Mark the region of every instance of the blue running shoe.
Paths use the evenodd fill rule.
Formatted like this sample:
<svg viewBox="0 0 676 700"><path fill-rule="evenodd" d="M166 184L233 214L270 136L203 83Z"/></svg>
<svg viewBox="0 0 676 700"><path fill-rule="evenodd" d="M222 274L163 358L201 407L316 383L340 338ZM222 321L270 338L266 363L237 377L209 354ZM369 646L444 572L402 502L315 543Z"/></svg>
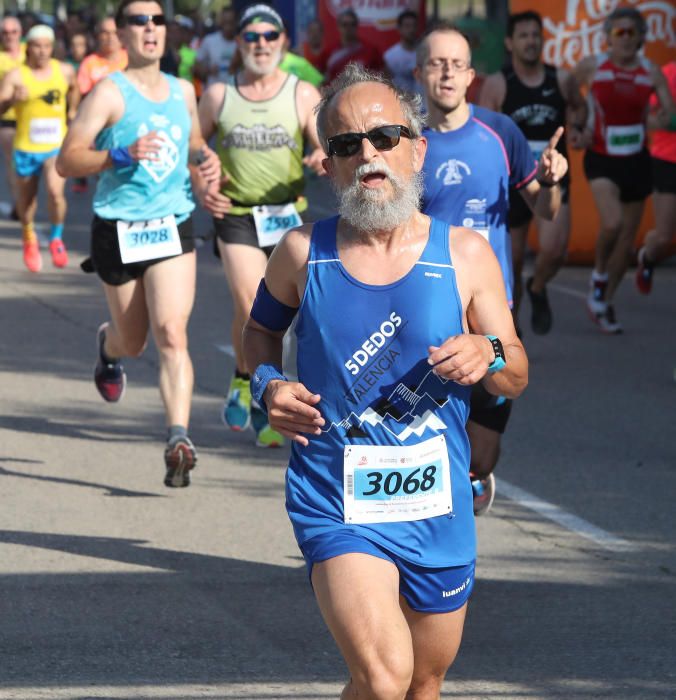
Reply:
<svg viewBox="0 0 676 700"><path fill-rule="evenodd" d="M470 473L471 482L473 494L473 507L475 516L480 516L486 514L492 506L495 495L495 481L492 473L482 479Z"/></svg>
<svg viewBox="0 0 676 700"><path fill-rule="evenodd" d="M251 420L252 426L256 434L256 446L266 448L282 447L284 444L284 437L278 432L271 428L269 424L267 414L253 401L251 407Z"/></svg>
<svg viewBox="0 0 676 700"><path fill-rule="evenodd" d="M249 426L251 421L251 395L249 381L244 379L233 376L223 410L222 416L224 424L232 430L238 432L246 430Z"/></svg>

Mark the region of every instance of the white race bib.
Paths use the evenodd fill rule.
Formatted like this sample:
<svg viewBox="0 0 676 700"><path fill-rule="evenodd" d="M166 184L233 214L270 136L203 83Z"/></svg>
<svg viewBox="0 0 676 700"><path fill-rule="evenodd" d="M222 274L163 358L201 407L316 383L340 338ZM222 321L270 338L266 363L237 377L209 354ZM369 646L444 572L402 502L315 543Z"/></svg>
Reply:
<svg viewBox="0 0 676 700"><path fill-rule="evenodd" d="M644 143L645 132L643 124L636 124L625 126L608 126L606 130L606 150L609 155L618 156L623 156L632 155L638 153L642 150Z"/></svg>
<svg viewBox="0 0 676 700"><path fill-rule="evenodd" d="M302 220L293 203L279 205L265 205L252 207L252 213L254 218L259 246L264 247L273 246L277 244L285 232L302 224Z"/></svg>
<svg viewBox="0 0 676 700"><path fill-rule="evenodd" d="M444 436L440 435L419 444L410 446L374 446L346 445L344 452L344 523L372 523L414 521L447 514L452 511L452 502L449 457Z"/></svg>
<svg viewBox="0 0 676 700"><path fill-rule="evenodd" d="M531 150L533 156L536 161L539 162L543 151L547 148L549 142L547 141L529 140L528 143Z"/></svg>
<svg viewBox="0 0 676 700"><path fill-rule="evenodd" d="M146 221L133 222L117 221L118 240L122 262L126 264L145 261L159 258L180 255L182 251L178 230L174 215Z"/></svg>
<svg viewBox="0 0 676 700"><path fill-rule="evenodd" d="M54 144L58 146L62 140L62 129L63 123L61 119L57 118L32 118L29 123L29 140L34 144Z"/></svg>

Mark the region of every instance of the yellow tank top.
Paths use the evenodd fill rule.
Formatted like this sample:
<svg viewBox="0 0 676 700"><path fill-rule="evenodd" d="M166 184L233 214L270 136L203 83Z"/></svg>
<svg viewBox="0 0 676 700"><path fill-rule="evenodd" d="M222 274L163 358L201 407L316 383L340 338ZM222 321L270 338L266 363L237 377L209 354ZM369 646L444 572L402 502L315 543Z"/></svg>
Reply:
<svg viewBox="0 0 676 700"><path fill-rule="evenodd" d="M65 136L67 107L66 102L68 84L58 60L50 59L51 73L49 79L37 80L32 70L26 65L20 66L21 79L28 91L28 100L15 103L17 126L14 144L15 150L37 153L46 152L59 148Z"/></svg>
<svg viewBox="0 0 676 700"><path fill-rule="evenodd" d="M9 72L20 65L25 62L25 55L26 51L25 44L21 44L18 57L14 58L8 53L4 51L0 51L0 81ZM4 114L0 115L0 119L5 120L15 120L16 118L14 107L10 107Z"/></svg>

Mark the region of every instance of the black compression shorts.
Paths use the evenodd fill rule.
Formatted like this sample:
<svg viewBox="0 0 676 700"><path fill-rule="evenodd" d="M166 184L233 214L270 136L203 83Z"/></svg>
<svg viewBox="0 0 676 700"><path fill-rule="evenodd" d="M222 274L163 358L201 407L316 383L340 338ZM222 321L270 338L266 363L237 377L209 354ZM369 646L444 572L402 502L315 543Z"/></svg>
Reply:
<svg viewBox="0 0 676 700"><path fill-rule="evenodd" d="M623 157L603 155L587 149L584 156L584 172L589 181L596 179L603 178L611 180L620 190L620 201L625 203L644 200L652 193L651 161L649 152L644 150L637 154Z"/></svg>

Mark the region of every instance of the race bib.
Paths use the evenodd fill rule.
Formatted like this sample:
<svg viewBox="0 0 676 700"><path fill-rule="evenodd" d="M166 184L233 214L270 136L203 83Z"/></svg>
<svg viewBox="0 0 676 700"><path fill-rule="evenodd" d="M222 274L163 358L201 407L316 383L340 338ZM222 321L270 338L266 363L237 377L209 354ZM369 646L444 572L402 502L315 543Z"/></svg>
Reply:
<svg viewBox="0 0 676 700"><path fill-rule="evenodd" d="M609 155L620 156L632 155L640 152L643 148L645 131L642 124L625 126L609 126L606 130L606 150Z"/></svg>
<svg viewBox="0 0 676 700"><path fill-rule="evenodd" d="M347 445L344 451L344 523L374 523L412 521L448 514L452 511L452 502L449 461L445 438L441 435L413 446L371 446Z"/></svg>
<svg viewBox="0 0 676 700"><path fill-rule="evenodd" d="M58 118L32 118L29 123L29 140L34 144L52 144L59 145L62 140L62 121Z"/></svg>
<svg viewBox="0 0 676 700"><path fill-rule="evenodd" d="M529 140L528 143L531 150L533 156L536 161L539 162L543 151L547 148L549 142L547 141Z"/></svg>
<svg viewBox="0 0 676 700"><path fill-rule="evenodd" d="M486 197L481 199L471 199L466 201L463 213L462 225L467 228L473 229L489 241L489 228Z"/></svg>
<svg viewBox="0 0 676 700"><path fill-rule="evenodd" d="M117 228L118 240L122 262L126 264L179 255L183 252L177 226L174 215L166 217L145 221L133 222L117 221Z"/></svg>
<svg viewBox="0 0 676 700"><path fill-rule="evenodd" d="M276 245L279 241L285 232L302 224L302 220L293 203L279 205L265 205L252 207L252 212L255 224L259 246L263 248Z"/></svg>

